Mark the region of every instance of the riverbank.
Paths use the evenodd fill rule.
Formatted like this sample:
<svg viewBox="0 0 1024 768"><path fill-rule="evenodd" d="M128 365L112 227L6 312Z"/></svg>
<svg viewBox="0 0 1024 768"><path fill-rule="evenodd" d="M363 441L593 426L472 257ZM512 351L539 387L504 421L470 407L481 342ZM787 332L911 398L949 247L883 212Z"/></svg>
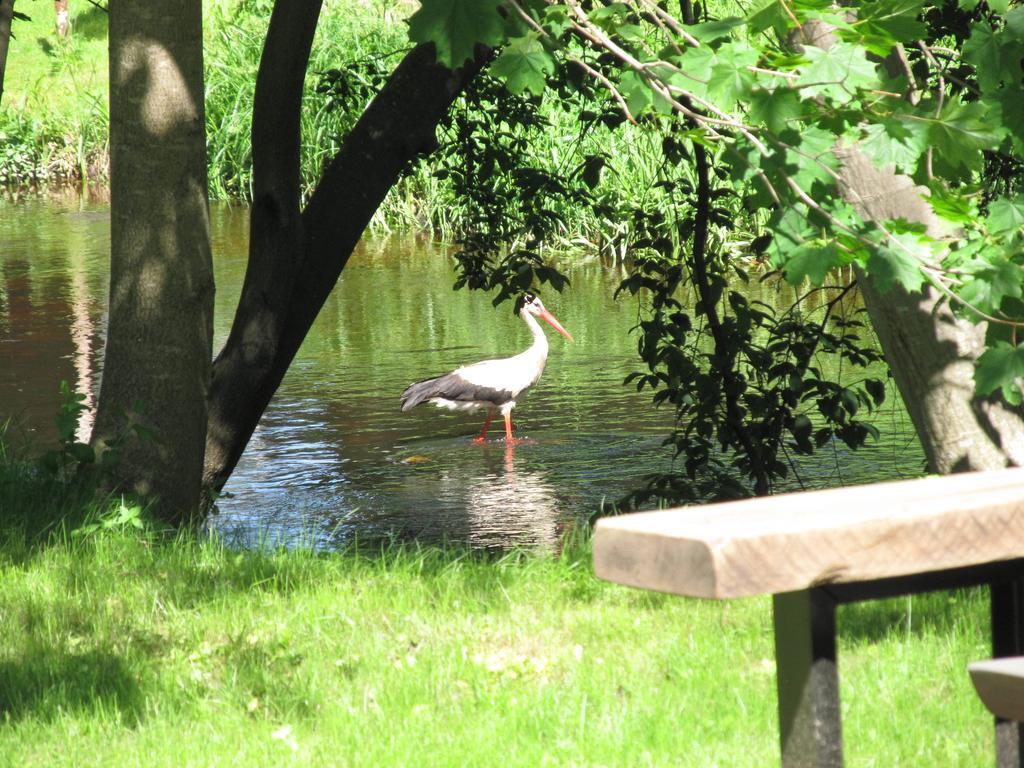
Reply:
<svg viewBox="0 0 1024 768"><path fill-rule="evenodd" d="M641 205L650 210L670 205L670 196L654 184L664 168L661 132L628 126L612 131L596 119L601 103L549 98L542 103L493 94L484 83L479 93L454 108L492 142L486 157L464 158L461 153L479 150L458 145L461 128L439 128L442 150L422 160L395 184L370 224L375 231L429 231L450 240L472 221L479 227L479 207L494 206L495 200L477 201L453 179L467 167L500 167L505 177L491 181L509 217L519 216L535 197L543 202L551 242L621 255L632 211ZM31 21L16 23L0 120L0 186L105 185L108 180L108 78L105 14L94 6L72 5L72 34L64 40L56 36L49 13L41 7ZM416 4L365 0L356 2L325 2L308 66L301 116L302 144L300 172L304 194L308 195L361 112L409 46L404 22ZM254 84L271 7L265 0L207 0L205 10L206 127L210 199L248 200L252 181L250 134ZM515 195L525 179L545 178L556 180L520 200ZM602 179L593 193L594 206L581 204L580 195ZM593 124L581 128L581 114L589 114ZM739 233L735 239L746 242L750 233ZM564 186L579 194L556 191Z"/></svg>
<svg viewBox="0 0 1024 768"><path fill-rule="evenodd" d="M764 599L718 603L651 594L600 582L592 576L588 541L570 541L558 556L517 552L498 556L456 548L388 543L333 553L236 551L196 534L161 535L119 499L97 507L72 491L27 473L8 459L0 468L0 752L11 765L215 765L613 765L764 766L778 761L770 603ZM987 600L978 591L842 607L840 617L845 739L850 765L973 766L991 763L991 721L971 690L964 664L987 654Z"/></svg>
<svg viewBox="0 0 1024 768"><path fill-rule="evenodd" d="M0 122L0 185L13 186L76 184L105 185L108 179L108 100L109 79L106 12L97 4L71 3L71 33L62 39L56 33L50 8L27 8L31 20L15 22L8 60ZM253 84L272 4L258 0L205 0L204 7L207 125L213 198L245 197L249 170L248 143ZM328 114L327 96L315 90L323 71L358 57L389 50L400 41L402 19L409 11L396 12L394 3L364 0L354 3L326 2L311 62L307 86L307 143L311 154L330 150L312 148L342 130L341 115Z"/></svg>

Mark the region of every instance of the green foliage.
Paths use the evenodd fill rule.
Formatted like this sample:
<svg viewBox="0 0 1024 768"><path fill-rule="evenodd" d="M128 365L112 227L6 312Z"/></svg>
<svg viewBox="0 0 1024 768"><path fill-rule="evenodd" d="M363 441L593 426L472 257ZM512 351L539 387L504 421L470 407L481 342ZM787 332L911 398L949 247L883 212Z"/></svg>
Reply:
<svg viewBox="0 0 1024 768"><path fill-rule="evenodd" d="M634 1L592 6L528 3L521 10L531 17L538 51L562 68L581 60L634 119L675 112L706 146L725 146L731 180L748 186L741 192L750 206L799 212L808 225L798 227L777 213L768 220L776 241L771 258L790 280L822 281L836 264L857 263L881 288L914 291L931 282L951 297L962 316L1004 325L1013 332L996 334L1013 346L1024 321L1016 285L1019 281L1020 180L1024 166L1024 69L1024 10L1007 2L926 8L922 0L860 0L842 13L820 0L798 0L792 3L768 2L752 9L746 18L704 19L686 28ZM932 187L932 212L952 230L966 229L964 238L940 240L909 230L899 222L864 222L836 188L835 146L855 142L881 167L893 167ZM980 185L989 216L964 216L964 205L948 206L949 199ZM780 47L780 41L807 34L810 25L825 22L834 32L827 44ZM1019 386L1009 374L994 379L988 367L979 380L1007 389ZM874 64L901 45L902 68ZM454 33L438 26L432 31L439 41ZM539 94L539 78L533 77L531 91ZM445 0L423 0L425 9Z"/></svg>
<svg viewBox="0 0 1024 768"><path fill-rule="evenodd" d="M38 467L57 482L69 484L76 483L89 488L97 481L115 480L114 475L121 459L125 443L130 439L152 441L157 438L145 425L142 420L143 406L139 403L134 404L131 412L122 414L118 431L105 442L102 452L98 455L91 444L80 441L75 437L81 416L88 410L85 394L74 392L66 381L60 383L61 403L55 419L58 436L58 447L43 453L38 460Z"/></svg>
<svg viewBox="0 0 1024 768"><path fill-rule="evenodd" d="M538 100L518 95L490 75L480 75L469 85L441 128L449 139L430 162L435 176L448 181L465 210L457 235L458 278L454 287L494 291L495 306L526 291L539 291L544 283L561 292L569 280L545 262L541 247L569 229L563 211L597 205L586 179L596 182L595 157L585 158L575 177L567 177L565 159L554 168L530 150L531 142L552 127ZM592 127L599 117L592 114L590 121Z"/></svg>
<svg viewBox="0 0 1024 768"><path fill-rule="evenodd" d="M554 63L534 33L523 37L511 39L490 67L491 73L505 81L509 90L514 94L521 94L528 91L536 96L542 95L547 85L546 77L554 74Z"/></svg>
<svg viewBox="0 0 1024 768"><path fill-rule="evenodd" d="M143 508L140 504L128 502L122 497L119 503L111 505L110 509L105 509L93 517L88 518L86 522L72 530L71 534L73 538L81 538L128 529L133 529L137 531L145 531L147 527Z"/></svg>
<svg viewBox="0 0 1024 768"><path fill-rule="evenodd" d="M57 428L59 447L43 454L40 460L40 466L46 471L63 480L67 480L75 476L81 466L94 464L96 460L95 452L91 446L76 439L76 432L80 416L87 410L86 395L72 391L67 381L61 381L60 385L61 403L55 420Z"/></svg>
<svg viewBox="0 0 1024 768"><path fill-rule="evenodd" d="M924 0L875 0L861 3L858 8L857 17L848 30L841 30L840 34L844 37L856 39L868 52L880 57L886 57L894 46L905 41L911 41L925 38L927 30L920 17L924 9Z"/></svg>
<svg viewBox="0 0 1024 768"><path fill-rule="evenodd" d="M982 354L975 373L975 378L979 393L985 395L1000 390L1007 401L1012 405L1020 405L1022 401L1021 385L1024 380L1024 347L1000 341Z"/></svg>
<svg viewBox="0 0 1024 768"><path fill-rule="evenodd" d="M409 38L418 43L433 42L436 47L438 61L451 68L457 68L474 57L474 47L478 44L494 47L504 41L505 33L502 17L498 13L499 0L436 0L423 4L411 17L409 23Z"/></svg>
<svg viewBox="0 0 1024 768"><path fill-rule="evenodd" d="M880 354L859 335L863 327L859 319L844 317L843 301L848 289L831 289L818 313L805 309L813 291L779 314L770 303L756 299L759 290L773 291L773 275L766 275L757 287L726 253L707 250L709 227L715 227L720 242L735 225L736 215L728 188L715 188L712 173L699 162L697 185L669 176L660 182L677 190L676 206L666 214L635 210L637 263L618 291L646 298L638 326L638 352L647 369L630 374L625 383L652 390L653 403L671 405L676 427L666 440L682 463L681 472L651 477L647 487L632 494L625 502L632 506L648 505L653 500L673 502L736 497L769 492L777 481L789 476L791 455L809 455L837 439L855 450L878 431L862 418L884 402L884 382L868 375L852 386L833 379L823 372L822 359L837 359L863 371L880 361ZM807 266L814 271L821 262L817 250L833 248L827 244L808 248ZM694 311L688 310L677 297L685 290L699 297ZM786 274L792 282L803 282L804 274ZM789 222L799 228L800 217L790 217ZM676 231L678 241L666 235ZM839 257L833 253L830 269Z"/></svg>
<svg viewBox="0 0 1024 768"><path fill-rule="evenodd" d="M868 61L866 53L863 49L851 44L839 42L827 49L806 47L802 55L811 63L801 67L799 78L795 82L795 87L801 91L801 98L824 96L840 103L856 98L860 89L877 87L878 81L874 64Z"/></svg>
<svg viewBox="0 0 1024 768"><path fill-rule="evenodd" d="M371 7L351 13L338 7L325 7L311 53L300 120L302 138L300 174L304 192L308 193L316 185L326 163L336 154L347 134L409 45L403 29L385 23L379 12L385 7ZM211 14L212 19L205 46L206 110L211 196L247 199L251 193L252 174L251 137L254 85L266 33L270 4L258 6L230 3Z"/></svg>
<svg viewBox="0 0 1024 768"><path fill-rule="evenodd" d="M861 143L862 148L871 158L875 165L882 168L890 165L900 172L910 174L915 171L920 159L927 149L928 145L927 127L923 122L904 119L897 115L890 118L884 118L866 127L865 136Z"/></svg>
<svg viewBox="0 0 1024 768"><path fill-rule="evenodd" d="M920 269L920 263L927 261L930 251L927 245L914 233L902 233L879 239L879 246L870 252L866 265L880 290L887 291L898 285L908 292L919 291L926 280Z"/></svg>
<svg viewBox="0 0 1024 768"><path fill-rule="evenodd" d="M989 214L986 222L988 231L996 235L1004 235L1013 234L1019 236L1024 228L1024 195L1018 195L1013 198L1002 198L992 203L989 208Z"/></svg>

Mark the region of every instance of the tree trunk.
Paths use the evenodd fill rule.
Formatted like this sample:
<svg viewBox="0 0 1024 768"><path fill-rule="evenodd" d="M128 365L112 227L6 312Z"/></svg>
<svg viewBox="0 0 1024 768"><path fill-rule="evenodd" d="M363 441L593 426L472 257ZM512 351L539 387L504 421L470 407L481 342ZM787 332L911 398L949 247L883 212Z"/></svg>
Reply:
<svg viewBox="0 0 1024 768"><path fill-rule="evenodd" d="M200 499L212 338L213 281L209 234L203 94L202 0L109 1L111 199L111 273L108 332L94 441L102 451L121 441L123 453L117 472L124 485L145 497L155 497L159 515L174 525L194 514ZM155 437L142 440L134 434L122 439L126 413L147 427Z"/></svg>
<svg viewBox="0 0 1024 768"><path fill-rule="evenodd" d="M68 6L68 0L55 0L54 4L55 16L55 26L57 33L61 37L67 37L70 28L70 24Z"/></svg>
<svg viewBox="0 0 1024 768"><path fill-rule="evenodd" d="M218 491L230 475L273 394L352 253L370 219L404 168L417 156L436 148L435 127L489 54L481 49L475 63L454 72L436 63L433 45L420 45L408 53L354 127L336 158L331 162L306 208L298 216L298 100L292 97L300 69L304 72L309 30L302 30L301 16L308 25L311 6L296 12L290 6L287 17L275 10L257 82L256 109L259 118L254 120L254 186L249 265L231 333L213 368L204 484Z"/></svg>
<svg viewBox="0 0 1024 768"><path fill-rule="evenodd" d="M0 0L0 103L2 103L3 88L6 63L12 26L14 6L14 0Z"/></svg>
<svg viewBox="0 0 1024 768"><path fill-rule="evenodd" d="M944 298L933 288L911 294L897 286L882 294L869 276L857 269L857 279L868 313L926 456L929 471L940 474L1001 468L1024 464L1024 409L1008 405L999 394L981 398L975 391L973 375L977 359L984 350L986 323L973 323L955 316ZM878 169L857 146L835 150L840 162L839 191L865 221L900 219L924 224L932 237L949 236L922 196L928 190L891 168ZM801 29L799 42L827 49L835 40L834 27L821 22L809 22ZM902 52L897 49L885 64L893 66Z"/></svg>
<svg viewBox="0 0 1024 768"><path fill-rule="evenodd" d="M927 458L929 470L939 474L1000 468L1024 464L1024 410L1010 406L998 395L983 397L976 394L973 376L976 360L984 350L985 323L976 324L956 317L943 297L933 288L911 294L897 286L882 294L869 276L858 269L857 278L869 315ZM842 164L840 191L865 220L903 219L925 224L932 236L943 236L939 222L921 196L927 188L916 186L909 177L875 168L869 158L855 148L837 151Z"/></svg>

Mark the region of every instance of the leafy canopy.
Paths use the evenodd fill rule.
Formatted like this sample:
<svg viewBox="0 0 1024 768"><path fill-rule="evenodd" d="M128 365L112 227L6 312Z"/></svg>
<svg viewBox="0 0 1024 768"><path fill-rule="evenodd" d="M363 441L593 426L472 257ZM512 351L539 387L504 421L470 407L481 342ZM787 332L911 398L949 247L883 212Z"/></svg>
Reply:
<svg viewBox="0 0 1024 768"><path fill-rule="evenodd" d="M874 277L881 288L915 291L929 284L948 296L964 317L990 323L990 347L976 370L979 393L1001 390L1013 403L1023 399L1020 350L1024 327L1024 197L1019 192L1024 160L1024 9L1006 0L961 0L959 9L943 9L965 19L938 44L930 41L933 14L921 0L857 0L838 10L827 0L769 0L753 6L744 18L704 19L687 26L650 0L582 4L574 0L424 0L409 24L413 41L436 43L440 62L456 67L472 56L475 44L502 48L491 70L514 93L542 96L558 71L569 67L596 83L626 119L637 122L683 121L690 143L707 147L723 162L749 207L769 209L770 259L793 282L822 283L833 266L854 263ZM929 190L922 198L946 235L898 221L863 221L837 184L836 148L858 147L879 167L891 167ZM993 164L1009 170L1000 189L987 184Z"/></svg>

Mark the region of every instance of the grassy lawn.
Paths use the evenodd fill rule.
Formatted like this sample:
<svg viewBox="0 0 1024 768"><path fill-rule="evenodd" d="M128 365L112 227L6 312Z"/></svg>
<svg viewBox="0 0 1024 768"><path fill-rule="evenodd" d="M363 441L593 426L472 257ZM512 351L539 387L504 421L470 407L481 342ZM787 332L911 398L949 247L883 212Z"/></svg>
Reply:
<svg viewBox="0 0 1024 768"><path fill-rule="evenodd" d="M131 529L27 539L10 517L0 544L0 753L3 765L242 765L463 766L608 765L762 766L778 764L770 604L767 598L719 603L652 594L599 582L592 576L587 543L575 545L561 555L517 554L496 558L454 549L392 546L333 554L236 552L190 536L167 541ZM846 750L849 766L976 766L992 763L991 721L971 690L964 664L986 656L987 600L983 592L963 592L845 607L840 612L842 687Z"/></svg>
<svg viewBox="0 0 1024 768"><path fill-rule="evenodd" d="M17 3L17 9L32 17L30 21L14 21L4 85L4 110L28 111L38 115L57 115L72 120L96 99L106 100L108 78L106 14L83 0L72 1L69 5L73 32L66 38L60 38L55 31L53 4L37 2Z"/></svg>

